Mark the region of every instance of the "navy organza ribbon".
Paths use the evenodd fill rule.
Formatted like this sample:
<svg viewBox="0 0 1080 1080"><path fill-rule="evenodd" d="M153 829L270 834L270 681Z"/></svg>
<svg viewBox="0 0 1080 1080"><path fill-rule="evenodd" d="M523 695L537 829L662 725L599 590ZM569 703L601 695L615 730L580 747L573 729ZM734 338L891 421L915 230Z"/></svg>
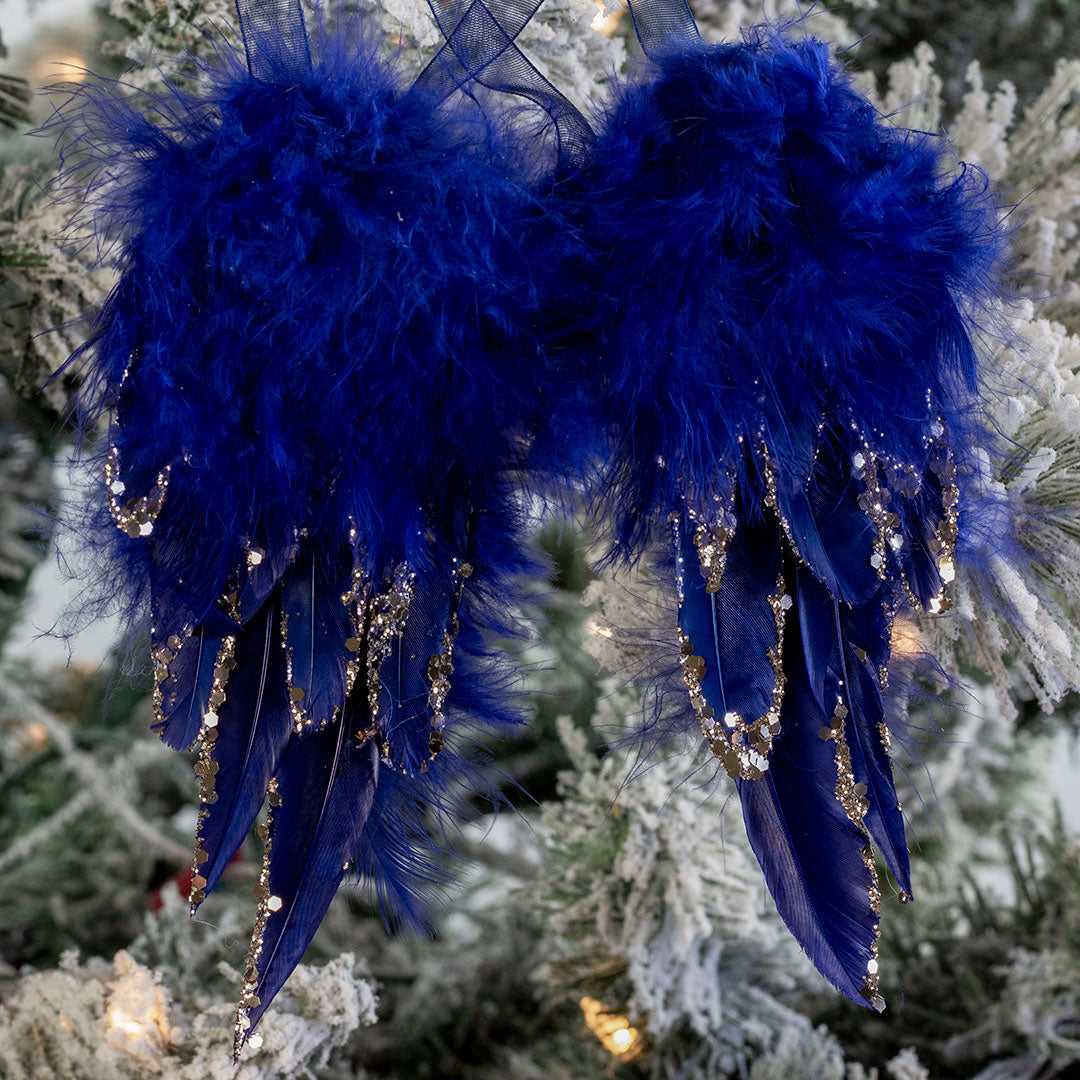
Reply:
<svg viewBox="0 0 1080 1080"><path fill-rule="evenodd" d="M700 32L686 0L627 0L636 33L642 48L647 56L654 57L672 49L685 50L701 44Z"/></svg>
<svg viewBox="0 0 1080 1080"><path fill-rule="evenodd" d="M413 88L442 100L474 83L495 91L523 96L545 110L555 127L560 170L572 172L584 164L592 134L581 112L535 68L513 42L544 0L431 0L429 4L446 42L417 78ZM311 55L300 0L236 0L236 8L250 72L254 77L267 82L287 82L304 74L311 67Z"/></svg>
<svg viewBox="0 0 1080 1080"><path fill-rule="evenodd" d="M307 72L311 66L310 48L300 0L236 0L236 9L250 73L253 77L266 82L286 82Z"/></svg>
<svg viewBox="0 0 1080 1080"><path fill-rule="evenodd" d="M587 159L592 132L580 111L540 73L515 44L515 40L544 0L501 0L497 3L472 0L427 0L446 42L418 78L415 86L443 97L474 82L494 91L522 96L547 112L555 128L560 172L572 172L582 167Z"/></svg>

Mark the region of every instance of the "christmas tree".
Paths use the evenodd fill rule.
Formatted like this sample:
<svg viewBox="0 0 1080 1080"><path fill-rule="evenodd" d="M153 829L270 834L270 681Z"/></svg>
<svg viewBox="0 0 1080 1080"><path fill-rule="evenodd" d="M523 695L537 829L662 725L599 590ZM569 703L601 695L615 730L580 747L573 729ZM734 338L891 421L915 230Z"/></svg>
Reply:
<svg viewBox="0 0 1080 1080"><path fill-rule="evenodd" d="M484 746L500 812L477 800L461 807L448 841L470 865L432 937L387 933L379 909L362 890L343 888L306 956L233 1068L232 1017L250 931L249 896L259 878L260 838L251 837L195 920L186 917L198 785L185 758L164 748L151 732L153 679L143 642L120 641L99 608L82 605L82 537L54 523L75 520L88 478L71 468L70 407L78 375L63 367L116 276L53 198L54 141L28 130L49 120L49 104L28 94L32 83L81 78L80 63L144 89L197 75L191 61L236 32L227 0L117 0L88 12L85 36L49 28L51 0L39 0L32 26L21 15L0 90L0 272L0 1079L61 1078L514 1077L813 1080L1066 1077L1080 1071L1080 825L1068 780L1080 668L1080 30L1060 3L956 4L869 0L811 13L795 30L837 43L880 110L907 128L948 132L955 160L981 165L1015 204L1009 271L1025 299L1001 311L1001 331L986 343L1010 389L992 396L996 426L1012 453L985 456L986 483L1024 506L1033 561L1026 570L999 552L984 552L989 577L959 579L953 610L940 618L904 621L893 648L932 655L941 667L904 691L911 743L894 749L918 898L882 926L880 987L891 1007L879 1017L840 999L811 967L776 914L745 836L733 791L705 746L679 746L643 761L622 738L656 702L647 645L623 630L644 623L648 572L599 568L588 522L538 528L532 540L547 569L543 598L522 606L515 660L526 674L530 721L516 736ZM630 17L619 0L547 0L518 41L538 69L582 109L601 103L607 83L638 56ZM428 5L414 0L365 3L385 32L385 44L419 68L442 40ZM700 0L694 11L707 38L729 38L745 25L797 13L795 3ZM46 627L33 607L51 587L64 617ZM54 645L68 637L75 661L65 666Z"/></svg>

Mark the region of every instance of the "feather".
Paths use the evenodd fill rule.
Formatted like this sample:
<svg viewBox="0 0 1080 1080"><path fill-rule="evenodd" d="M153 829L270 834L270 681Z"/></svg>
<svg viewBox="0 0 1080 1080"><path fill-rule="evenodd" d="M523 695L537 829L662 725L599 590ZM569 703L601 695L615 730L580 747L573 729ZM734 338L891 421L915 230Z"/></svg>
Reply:
<svg viewBox="0 0 1080 1080"><path fill-rule="evenodd" d="M831 711L837 700L843 700L850 713L848 744L854 781L865 785L868 804L864 824L908 900L911 896L910 869L903 820L895 787L887 744L884 701L879 672L888 668L890 625L884 606L884 588L860 609L844 605L803 568L799 567L796 600L802 645L801 661L807 671L807 686L818 709Z"/></svg>
<svg viewBox="0 0 1080 1080"><path fill-rule="evenodd" d="M215 885L251 829L293 729L286 688L285 659L279 631L279 600L274 598L235 639L232 656L220 666L226 669L227 679L222 688L222 700L204 721L203 745L195 768L202 782L192 897L193 911Z"/></svg>
<svg viewBox="0 0 1080 1080"><path fill-rule="evenodd" d="M197 740L214 684L216 661L224 639L211 635L204 624L184 639L175 637L152 641L152 654L155 664L155 709L156 721L153 726L165 744L177 750L186 750Z"/></svg>
<svg viewBox="0 0 1080 1080"><path fill-rule="evenodd" d="M876 951L879 898L868 841L845 755L850 722L821 710L808 686L798 628L792 627L786 653L785 673L787 680L780 730L771 752L768 769L760 779L744 779L737 781L748 836L782 918L817 968L838 989L856 1002L882 1008L876 988Z"/></svg>
<svg viewBox="0 0 1080 1080"><path fill-rule="evenodd" d="M437 566L417 574L413 583L408 620L393 642L391 651L383 665L380 678L386 711L383 729L388 756L409 774L426 771L432 755L442 748L443 709L451 684L460 592L465 579L459 576L459 571ZM471 564L454 562L471 574Z"/></svg>
<svg viewBox="0 0 1080 1080"><path fill-rule="evenodd" d="M569 335L554 308L563 262L588 256L555 203L542 200L518 135L466 93L451 101L408 75L361 16L342 14L297 53L264 20L244 19L245 49L222 42L194 78L155 94L88 78L62 109L71 193L121 277L72 362L85 365L80 419L88 436L111 413L100 512L112 563L105 594L124 596L133 611L149 595L160 729L171 746L202 738L196 766L202 789L191 903L198 907L246 836L273 779L293 809L275 815L279 837L272 873L292 915L268 918L261 1009L291 971L350 860L404 921L421 922L435 847L423 828L458 789L483 792L474 772L442 742L449 725L512 723L503 682L470 656L507 628L503 604L507 583L530 564L518 487L546 491L585 406L567 406L550 422L551 342L566 352ZM377 802L378 822L365 831L374 773L363 762L376 753L396 780Z"/></svg>
<svg viewBox="0 0 1080 1080"><path fill-rule="evenodd" d="M685 517L677 530L681 601L679 611L683 673L703 732L731 775L758 775L765 759L783 686L779 665L783 627L783 609L779 607L784 591L780 537L775 520L745 519L737 502L723 526L711 528Z"/></svg>
<svg viewBox="0 0 1080 1080"><path fill-rule="evenodd" d="M243 583L238 592L234 605L242 622L246 622L261 610L263 604L296 558L300 545L295 537L281 538L274 544L260 544L249 539L245 543L245 560L241 575Z"/></svg>
<svg viewBox="0 0 1080 1080"><path fill-rule="evenodd" d="M359 633L347 602L353 587L353 561L346 548L335 556L324 557L309 545L295 562L283 581L281 629L286 656L286 676L290 705L297 731L310 726L321 727L333 718L343 705L353 677L351 670L356 663L359 651Z"/></svg>
<svg viewBox="0 0 1080 1080"><path fill-rule="evenodd" d="M908 902L912 897L909 858L903 818L896 790L889 750L889 736L885 720L885 708L879 673L871 667L869 659L862 659L843 631L844 621L837 606L836 614L840 645L837 655L843 658L841 672L850 710L850 747L853 774L856 782L865 785L868 799L865 826L901 889L901 899Z"/></svg>
<svg viewBox="0 0 1080 1080"><path fill-rule="evenodd" d="M372 806L379 767L374 739L360 742L354 736L358 718L347 705L333 723L294 742L280 764L271 793L264 866L258 890L260 906L237 1017L236 1058L254 1026L300 960L335 895L354 854Z"/></svg>
<svg viewBox="0 0 1080 1080"><path fill-rule="evenodd" d="M859 506L860 486L848 460L844 460L841 441L832 430L826 429L818 444L809 475L771 469L771 479L775 489L774 503L790 541L803 562L827 588L830 594L849 604L863 603L880 588L880 579L871 562L875 532L871 519Z"/></svg>

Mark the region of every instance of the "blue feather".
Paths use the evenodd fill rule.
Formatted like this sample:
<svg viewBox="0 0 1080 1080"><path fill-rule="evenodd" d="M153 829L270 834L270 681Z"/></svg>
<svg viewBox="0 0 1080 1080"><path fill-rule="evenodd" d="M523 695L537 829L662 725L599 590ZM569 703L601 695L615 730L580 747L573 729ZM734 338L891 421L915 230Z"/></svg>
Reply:
<svg viewBox="0 0 1080 1080"><path fill-rule="evenodd" d="M152 646L155 655L161 656L160 650L168 650L169 662L165 667L166 675L156 686L157 721L153 726L165 744L177 750L186 750L197 740L214 682L215 664L223 638L212 636L204 624L184 639L176 639L180 644L179 651L170 650L168 639L153 641Z"/></svg>
<svg viewBox="0 0 1080 1080"><path fill-rule="evenodd" d="M748 831L783 918L826 977L850 997L878 1004L874 975L873 837L905 892L910 879L903 823L880 726L886 705L878 674L889 662L891 620L908 606L939 608L958 552L956 526L981 506L975 450L990 429L982 391L987 369L974 344L977 320L997 295L1006 233L986 177L973 167L951 168L944 139L899 129L878 114L825 44L765 25L728 44L703 44L684 18L663 20L642 12L638 26L649 60L639 79L620 81L598 122L589 181L578 193L577 216L600 260L602 323L594 386L611 456L594 501L611 523L611 553L632 561L657 541L659 528L690 503L710 528L733 488L745 519L773 509L786 538L734 539L720 592L710 599L692 568L698 561L684 520L681 624L695 651L681 661L692 704L712 747L738 781ZM732 760L710 725L736 694L755 716L775 684L763 647L773 635L762 613L773 586L763 572L781 560L794 609L783 631L784 694L779 735L756 746L750 769Z"/></svg>
<svg viewBox="0 0 1080 1080"><path fill-rule="evenodd" d="M282 633L289 672L288 687L296 725L320 727L331 720L344 703L348 688L350 662L356 662L358 654L358 631L345 600L353 588L353 561L347 550L323 557L308 545L285 576L282 585Z"/></svg>
<svg viewBox="0 0 1080 1080"><path fill-rule="evenodd" d="M402 633L395 638L392 651L382 666L381 679L386 712L383 727L388 756L410 775L426 770L432 753L433 717L430 701L433 678L437 678L431 667L434 657L447 656L446 679L451 675L455 612L457 601L455 579L449 568L437 566L418 574L414 583L409 615ZM441 745L438 734L434 746Z"/></svg>
<svg viewBox="0 0 1080 1080"><path fill-rule="evenodd" d="M842 698L849 710L848 741L855 781L866 785L868 805L864 824L905 893L911 896L910 869L904 828L883 729L885 721L884 699L877 671L888 667L890 624L884 609L884 589L859 609L844 605L803 568L799 567L796 600L802 646L801 661L807 671L807 685L817 708L830 713L838 698Z"/></svg>
<svg viewBox="0 0 1080 1080"><path fill-rule="evenodd" d="M360 744L353 733L359 719L346 706L333 723L294 742L276 772L276 791L272 793L268 835L268 858L261 882L260 926L257 930L253 964L245 974L245 987L238 1014L237 1056L250 1032L303 955L333 899L358 846L372 805L379 768L376 746L372 738Z"/></svg>
<svg viewBox="0 0 1080 1080"><path fill-rule="evenodd" d="M212 772L212 798L202 800L197 840L196 872L204 881L193 886L203 894L212 890L251 829L293 729L286 689L284 652L280 637L280 605L275 597L236 638L234 665L224 689L225 701L218 707L216 724L210 729L217 734L208 741L196 767L204 763ZM193 909L202 899L193 892Z"/></svg>
<svg viewBox="0 0 1080 1080"><path fill-rule="evenodd" d="M760 779L737 781L747 833L782 918L820 972L854 1002L878 1005L866 995L868 968L876 944L878 916L872 906L871 891L876 886L863 852L870 849L866 832L849 816L836 793L838 776L835 739L822 739L822 733L830 730L830 716L820 709L808 685L798 630L793 627L788 652L793 661L785 666L787 684L781 716L782 727L771 752L768 769Z"/></svg>
<svg viewBox="0 0 1080 1080"><path fill-rule="evenodd" d="M422 923L435 845L424 831L459 786L474 794L484 786L450 746L431 762L445 728L513 723L504 681L484 662L485 640L505 633L508 582L530 566L517 487L546 491L582 436L586 393L551 416L552 350L569 355L560 268L591 257L554 202L541 196L517 134L465 94L451 102L417 86L361 17L344 15L314 34L312 62L259 79L249 72L243 51L223 42L194 79L155 95L89 79L61 109L72 194L121 276L72 362L85 377L79 417L88 435L112 411L111 439L122 477L123 514L170 469L163 504L119 535L106 489L99 517L113 562L106 594L124 596L132 609L149 594L157 645L175 636L184 646L161 682L171 704L158 721L173 746L203 732L197 768L204 786L192 903L200 903L248 832L274 774L283 788L311 783L320 769L340 768L315 836L313 800L290 797L275 818L282 851L272 873L281 881L286 848L320 861L352 829L338 868L351 859L404 920ZM354 675L379 708L364 754L381 751L399 773L377 802L378 824L361 829L372 796L348 802L357 747L342 718L348 683ZM282 932L264 987L267 1002L297 959L341 875L319 869L309 881L295 882L296 916ZM371 626L381 589L398 571L415 584L410 617L373 653ZM450 556L467 551L473 569L448 683L433 692L430 662L457 627L459 594ZM255 23L245 29L249 48L268 46ZM331 762L330 736L344 740ZM379 694L366 682L378 671Z"/></svg>
<svg viewBox="0 0 1080 1080"><path fill-rule="evenodd" d="M707 582L694 541L695 522L683 516L679 548L684 596L679 609L679 626L704 661L704 675L699 679L704 699L719 719L731 711L753 724L772 708L775 674L767 653L778 648L777 625L768 599L776 594L781 571L780 533L774 520L752 519L738 502L734 507L736 523L726 548L725 566L714 592L707 591Z"/></svg>
<svg viewBox="0 0 1080 1080"><path fill-rule="evenodd" d="M817 444L817 452L809 473L803 476L785 471L776 474L776 506L794 547L804 562L833 595L850 604L863 603L880 588L880 579L871 564L875 531L871 518L859 506L860 484L851 467L849 455L845 455L841 440L827 427Z"/></svg>
<svg viewBox="0 0 1080 1080"><path fill-rule="evenodd" d="M839 656L844 657L842 672L850 714L850 739L853 774L856 782L866 785L869 806L865 818L866 827L907 899L912 897L909 857L903 818L898 798L886 738L884 698L877 671L872 669L868 659L861 659L841 629ZM842 616L837 608L837 625L842 626Z"/></svg>

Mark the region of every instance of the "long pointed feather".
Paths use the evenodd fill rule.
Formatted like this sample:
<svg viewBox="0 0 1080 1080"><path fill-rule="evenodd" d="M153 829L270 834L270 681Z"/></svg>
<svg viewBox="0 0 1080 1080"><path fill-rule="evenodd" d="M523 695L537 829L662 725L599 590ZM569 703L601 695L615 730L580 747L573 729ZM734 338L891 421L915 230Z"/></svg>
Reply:
<svg viewBox="0 0 1080 1080"><path fill-rule="evenodd" d="M903 822L884 738L884 701L875 668L887 664L889 626L884 614L881 594L859 608L850 608L829 595L824 586L802 568L798 570L797 602L803 658L807 681L816 706L826 713L841 696L850 710L850 757L855 781L866 785L869 806L863 822L904 892L910 895L910 869Z"/></svg>
<svg viewBox="0 0 1080 1080"><path fill-rule="evenodd" d="M198 737L214 682L215 663L223 638L209 634L205 626L201 626L185 639L176 638L152 642L152 654L155 664L155 710L158 720L153 726L165 744L177 750L184 750L190 747Z"/></svg>
<svg viewBox="0 0 1080 1080"><path fill-rule="evenodd" d="M242 621L245 625L261 610L264 603L288 569L297 554L298 544L294 537L287 540L280 538L271 543L248 542L245 566L241 572L241 582L237 594L235 605Z"/></svg>
<svg viewBox="0 0 1080 1080"><path fill-rule="evenodd" d="M225 689L225 701L219 706L212 729L217 734L199 758L214 779L213 799L204 799L200 811L195 871L204 881L197 886L205 893L211 890L246 837L265 798L267 787L293 730L285 687L285 661L278 629L279 604L276 599L265 607L236 639L233 669Z"/></svg>
<svg viewBox="0 0 1080 1080"><path fill-rule="evenodd" d="M454 574L440 566L417 576L413 586L408 617L402 633L394 640L392 652L382 666L381 681L386 712L383 729L390 757L410 774L426 770L431 753L433 682L450 677L456 585ZM433 660L437 668L443 664L447 670L433 670Z"/></svg>
<svg viewBox="0 0 1080 1080"><path fill-rule="evenodd" d="M356 718L347 704L334 723L295 742L279 765L268 836L268 856L262 884L264 889L252 955L255 968L245 974L245 991L238 1015L237 1053L266 1008L302 957L331 902L356 851L372 805L378 773L378 755L374 738L359 744L355 736Z"/></svg>
<svg viewBox="0 0 1080 1080"><path fill-rule="evenodd" d="M872 564L876 531L871 518L858 506L861 484L853 472L851 458L838 437L827 430L821 440L809 479L772 473L774 489L773 501L793 546L802 560L831 594L850 604L865 603L881 587L878 572Z"/></svg>
<svg viewBox="0 0 1080 1080"><path fill-rule="evenodd" d="M786 652L789 662L785 667L788 683L782 715L782 729L774 744L768 770L760 779L737 781L747 832L780 914L815 966L834 986L857 1004L872 1005L867 993L868 965L875 955L878 916L874 908L875 881L864 852L870 851L867 834L841 803L842 778L836 737L821 737L830 732L830 717L818 707L807 681L798 632L794 631Z"/></svg>
<svg viewBox="0 0 1080 1080"><path fill-rule="evenodd" d="M928 467L924 472L918 492L902 493L893 499L893 507L900 519L900 531L903 541L895 556L899 569L912 595L922 609L927 610L931 601L941 591L942 581L938 565L938 552L934 550L937 532L945 513L943 488L940 478Z"/></svg>
<svg viewBox="0 0 1080 1080"><path fill-rule="evenodd" d="M841 664L841 675L851 713L851 733L850 744L852 767L855 781L866 785L869 805L865 818L865 825L905 895L911 897L910 864L904 825L886 740L884 700L877 671L872 667L869 654L864 652L866 659L860 658L845 629L854 616L842 614L839 604L835 602L835 617L840 648L837 653Z"/></svg>
<svg viewBox="0 0 1080 1080"><path fill-rule="evenodd" d="M732 712L751 723L764 716L772 707L775 671L767 653L777 646L776 618L768 600L776 593L781 569L781 538L774 521L739 521L727 544L725 566L715 591L709 592L694 537L695 523L684 519L679 535L683 596L679 611L679 626L705 664L699 680L703 698L719 719Z"/></svg>
<svg viewBox="0 0 1080 1080"><path fill-rule="evenodd" d="M823 584L803 564L796 568L796 602L804 660L810 689L819 708L823 711L830 709L835 698L835 675L831 668L836 651L836 638L832 598Z"/></svg>
<svg viewBox="0 0 1080 1080"><path fill-rule="evenodd" d="M289 695L296 727L320 727L327 723L344 704L349 682L348 662L358 654L346 645L356 637L356 629L343 598L352 586L352 560L344 553L329 566L309 546L308 550L300 554L282 580L282 630L287 656Z"/></svg>

